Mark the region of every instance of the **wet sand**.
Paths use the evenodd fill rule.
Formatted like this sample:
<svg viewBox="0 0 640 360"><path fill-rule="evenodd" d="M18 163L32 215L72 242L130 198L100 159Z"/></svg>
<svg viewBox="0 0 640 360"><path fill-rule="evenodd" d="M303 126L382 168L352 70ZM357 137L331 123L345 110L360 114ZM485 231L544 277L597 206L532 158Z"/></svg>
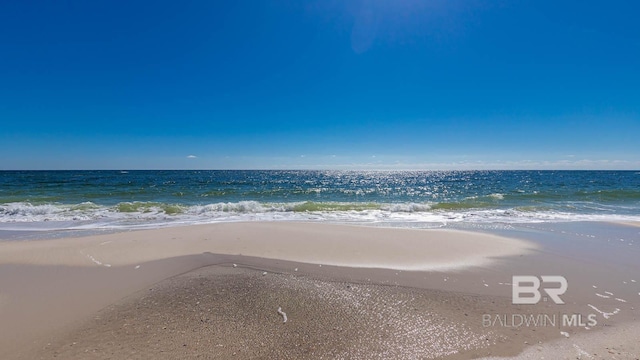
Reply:
<svg viewBox="0 0 640 360"><path fill-rule="evenodd" d="M399 230L313 224L267 223L244 223L143 231L70 239L0 243L0 329L3 333L0 356L10 359L63 358L67 359L148 358L433 358L464 359L495 356L524 356L559 349L568 357L581 350L592 356L601 348L587 349L584 344L616 343L617 359L632 359L637 348L633 348L640 292L632 276L638 269L605 264L584 268L590 259L568 257L567 252L539 243L483 234L453 231ZM511 275L552 273L566 275L571 285L564 297L566 304L511 305ZM606 319L598 312L598 325L592 328L548 326L517 327L483 321L485 316L554 314L587 314L595 311L589 305L605 313L619 310ZM312 244L325 237L334 239L329 248ZM387 251L396 251L395 257L374 257ZM421 239L427 243L423 248L411 242ZM407 263L419 267L424 270L406 270ZM287 323L277 311L279 307L287 314ZM366 268L373 258L378 268ZM343 266L351 257L355 267ZM400 249L408 252L406 263ZM399 246L405 238L410 246ZM304 246L295 243L308 238ZM458 258L449 256L458 250Z"/></svg>
<svg viewBox="0 0 640 360"><path fill-rule="evenodd" d="M517 354L525 338L505 329L483 329L478 320L478 309L492 309L497 312L501 305L488 298L412 288L322 280L287 273L266 273L252 269L215 266L201 269L171 279L106 309L79 328L47 346L38 354L46 358L145 358L196 358L219 359L239 358L302 359L360 359L376 357L394 359L424 358L433 359L449 356L454 359L465 359L492 354ZM498 352L493 348L513 337L520 339L518 346L501 346ZM281 309L288 318L286 322L277 309Z"/></svg>

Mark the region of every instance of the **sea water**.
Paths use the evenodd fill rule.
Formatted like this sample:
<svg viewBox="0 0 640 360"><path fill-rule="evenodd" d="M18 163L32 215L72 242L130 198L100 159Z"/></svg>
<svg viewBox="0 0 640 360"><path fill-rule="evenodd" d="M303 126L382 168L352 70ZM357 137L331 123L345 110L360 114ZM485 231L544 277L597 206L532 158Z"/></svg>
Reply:
<svg viewBox="0 0 640 360"><path fill-rule="evenodd" d="M80 230L118 230L235 221L307 221L418 228L442 227L458 224L488 226L504 224L587 221L640 221L640 172L633 171L301 171L0 171L0 234L2 238L41 231Z"/></svg>

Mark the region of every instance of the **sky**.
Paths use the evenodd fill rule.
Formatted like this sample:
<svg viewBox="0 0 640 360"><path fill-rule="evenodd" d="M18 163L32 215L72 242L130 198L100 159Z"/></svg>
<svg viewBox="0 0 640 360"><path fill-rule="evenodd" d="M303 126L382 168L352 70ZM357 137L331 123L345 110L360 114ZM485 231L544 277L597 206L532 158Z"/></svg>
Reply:
<svg viewBox="0 0 640 360"><path fill-rule="evenodd" d="M453 0L303 1L83 1L23 1L0 2L0 170L50 169L640 169L640 27L637 23L640 1L457 1Z"/></svg>

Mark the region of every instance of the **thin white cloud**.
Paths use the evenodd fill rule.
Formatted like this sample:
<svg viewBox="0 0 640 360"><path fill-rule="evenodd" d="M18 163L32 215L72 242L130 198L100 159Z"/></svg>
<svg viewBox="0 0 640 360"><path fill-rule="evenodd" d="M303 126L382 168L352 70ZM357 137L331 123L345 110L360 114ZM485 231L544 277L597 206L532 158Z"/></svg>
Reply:
<svg viewBox="0 0 640 360"><path fill-rule="evenodd" d="M197 158L197 156L193 155L188 155L187 158L189 159L193 159Z"/></svg>

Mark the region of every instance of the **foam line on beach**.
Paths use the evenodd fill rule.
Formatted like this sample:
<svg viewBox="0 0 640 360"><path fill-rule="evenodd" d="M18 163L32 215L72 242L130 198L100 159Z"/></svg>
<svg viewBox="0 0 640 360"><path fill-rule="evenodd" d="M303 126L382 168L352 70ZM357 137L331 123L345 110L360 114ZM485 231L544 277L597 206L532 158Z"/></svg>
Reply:
<svg viewBox="0 0 640 360"><path fill-rule="evenodd" d="M615 308L612 312L606 312L599 309L593 305L591 304L587 304L590 308L599 313L606 319L608 319L612 316L616 315L617 314L621 311L619 308Z"/></svg>

